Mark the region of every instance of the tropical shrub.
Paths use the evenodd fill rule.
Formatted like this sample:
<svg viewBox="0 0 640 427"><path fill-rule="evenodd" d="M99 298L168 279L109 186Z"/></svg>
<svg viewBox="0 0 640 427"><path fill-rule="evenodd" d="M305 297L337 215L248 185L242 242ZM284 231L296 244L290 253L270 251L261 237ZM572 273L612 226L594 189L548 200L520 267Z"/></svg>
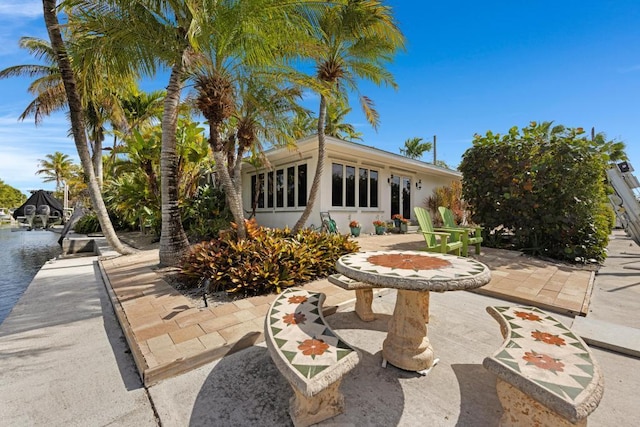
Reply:
<svg viewBox="0 0 640 427"><path fill-rule="evenodd" d="M116 218L126 228L132 229L149 227L158 235L160 234L162 217L161 208L161 178L160 161L162 133L160 125L142 130L133 129L131 133L122 136L122 141L111 157L105 157L105 168L104 199L111 216ZM182 205L197 197L198 182L210 169L210 159L208 159L208 144L203 135L203 128L189 118L181 116L178 120L176 137L177 143L176 151L178 168L177 175L179 202ZM205 210L205 220L211 216Z"/></svg>
<svg viewBox="0 0 640 427"><path fill-rule="evenodd" d="M344 235L323 233L308 229L304 229L293 235L289 229L269 229L260 227L253 221L246 221L247 231L247 239L238 240L234 230L223 234L218 238L195 245L191 249L181 262L182 273L192 280L190 286L196 286L208 278L210 290L220 291L245 296L280 292L286 288L327 276L335 271L335 263L340 256L359 250L358 244Z"/></svg>
<svg viewBox="0 0 640 427"><path fill-rule="evenodd" d="M460 181L452 181L450 185L435 188L432 195L426 198L424 202L425 207L429 210L435 226L442 226L442 221L438 209L441 206L448 208L452 211L457 224L462 224L467 222L467 215L464 201L462 199L462 185Z"/></svg>
<svg viewBox="0 0 640 427"><path fill-rule="evenodd" d="M199 241L211 239L218 235L219 230L229 228L232 217L226 203L225 193L219 188L216 188L210 185L203 185L198 188L192 198L185 200L181 206L181 210L183 221L183 226L191 241Z"/></svg>
<svg viewBox="0 0 640 427"><path fill-rule="evenodd" d="M466 151L459 169L463 174L463 199L470 204L473 220L483 225L489 234L484 242L490 246L500 246L507 242L509 247L533 254L575 262L584 262L588 260L603 260L611 226L611 216L607 204L605 185L606 156L586 138L581 128L572 129L560 126L550 127L551 123L533 124L521 130L513 126L505 136L489 132L484 136L476 135L472 147Z"/></svg>
<svg viewBox="0 0 640 427"><path fill-rule="evenodd" d="M101 231L101 227L97 217L95 213L91 212L86 214L79 219L74 226L74 232L81 234L85 234L96 233Z"/></svg>

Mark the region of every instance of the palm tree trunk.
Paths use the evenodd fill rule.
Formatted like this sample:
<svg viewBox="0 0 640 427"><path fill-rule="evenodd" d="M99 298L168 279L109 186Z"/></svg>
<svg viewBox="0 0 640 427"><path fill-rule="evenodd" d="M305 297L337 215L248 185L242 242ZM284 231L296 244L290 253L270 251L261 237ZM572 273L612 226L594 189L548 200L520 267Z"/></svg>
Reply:
<svg viewBox="0 0 640 427"><path fill-rule="evenodd" d="M229 172L229 168L234 166L228 164L228 152L225 148L224 144L220 141L219 128L219 124L217 124L211 119L209 119L210 125L210 135L209 144L212 149L215 165L215 170L225 193L227 202L237 227L237 236L240 241L246 239L246 226L245 228L242 200L239 196L242 192L236 191L236 185Z"/></svg>
<svg viewBox="0 0 640 427"><path fill-rule="evenodd" d="M292 233L295 233L304 227L313 209L314 204L317 198L317 194L319 190L326 154L326 148L325 135L324 131L325 127L327 104L325 95L320 95L320 104L318 120L318 158L315 172L306 207L301 216L292 229Z"/></svg>
<svg viewBox="0 0 640 427"><path fill-rule="evenodd" d="M159 250L159 266L172 266L177 265L181 258L189 248L189 242L183 227L178 204L178 166L177 143L176 139L178 108L180 97L183 68L182 64L178 63L172 69L165 99L162 123L162 143L160 164L161 176L161 210L162 220Z"/></svg>
<svg viewBox="0 0 640 427"><path fill-rule="evenodd" d="M100 189L104 188L103 187L103 174L102 151L104 137L104 133L102 131L102 127L100 127L94 132L93 145L93 149L92 160L97 181Z"/></svg>
<svg viewBox="0 0 640 427"><path fill-rule="evenodd" d="M123 245L116 234L107 212L95 174L90 153L83 119L81 99L78 92L75 78L60 30L56 9L56 0L43 0L44 19L51 42L58 63L69 105L71 125L75 143L81 163L87 177L89 193L99 222L107 241L114 250L121 254L129 254L134 252Z"/></svg>
<svg viewBox="0 0 640 427"><path fill-rule="evenodd" d="M241 174L242 160L244 153L244 148L238 147L237 153L233 170L233 175L232 179L234 184L235 196L240 202L241 210L242 208L242 179ZM244 213L243 216L244 219Z"/></svg>

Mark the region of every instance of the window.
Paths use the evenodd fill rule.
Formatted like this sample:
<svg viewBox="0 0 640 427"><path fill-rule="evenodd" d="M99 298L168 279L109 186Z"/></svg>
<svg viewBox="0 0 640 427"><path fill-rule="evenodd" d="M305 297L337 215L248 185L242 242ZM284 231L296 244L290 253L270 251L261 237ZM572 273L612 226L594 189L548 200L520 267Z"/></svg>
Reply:
<svg viewBox="0 0 640 427"><path fill-rule="evenodd" d="M254 205L256 198L256 191L257 177L256 175L252 175L251 178L251 202L252 210Z"/></svg>
<svg viewBox="0 0 640 427"><path fill-rule="evenodd" d="M287 168L287 207L295 207L295 168L296 167L292 166Z"/></svg>
<svg viewBox="0 0 640 427"><path fill-rule="evenodd" d="M259 192L258 195L257 208L264 208L264 173L260 173L258 177Z"/></svg>
<svg viewBox="0 0 640 427"><path fill-rule="evenodd" d="M363 208L372 207L378 207L378 172L376 171L363 168L358 168L356 176L356 167L334 163L332 165L332 206L337 207L359 207ZM358 203L356 206L356 198Z"/></svg>
<svg viewBox="0 0 640 427"><path fill-rule="evenodd" d="M347 207L355 207L356 183L355 176L355 172L356 168L352 166L346 166L346 172L345 193L346 203L345 203Z"/></svg>
<svg viewBox="0 0 640 427"><path fill-rule="evenodd" d="M369 207L378 207L378 172L371 170L370 173L370 179L369 184L370 182L369 190L370 188L370 194Z"/></svg>
<svg viewBox="0 0 640 427"><path fill-rule="evenodd" d="M304 207L307 203L307 164L301 164L277 170L250 176L251 184L251 199L252 207L263 208L271 208L289 208Z"/></svg>
<svg viewBox="0 0 640 427"><path fill-rule="evenodd" d="M337 206L341 207L343 204L343 165L334 163L332 166L332 206Z"/></svg>
<svg viewBox="0 0 640 427"><path fill-rule="evenodd" d="M298 165L298 207L305 207L307 203L307 164Z"/></svg>
<svg viewBox="0 0 640 427"><path fill-rule="evenodd" d="M366 169L359 169L359 206L368 206L368 195L369 171Z"/></svg>
<svg viewBox="0 0 640 427"><path fill-rule="evenodd" d="M268 172L267 177L267 207L269 208L273 208L274 204L274 173L272 172Z"/></svg>
<svg viewBox="0 0 640 427"><path fill-rule="evenodd" d="M284 170L281 169L276 171L276 207L284 207Z"/></svg>

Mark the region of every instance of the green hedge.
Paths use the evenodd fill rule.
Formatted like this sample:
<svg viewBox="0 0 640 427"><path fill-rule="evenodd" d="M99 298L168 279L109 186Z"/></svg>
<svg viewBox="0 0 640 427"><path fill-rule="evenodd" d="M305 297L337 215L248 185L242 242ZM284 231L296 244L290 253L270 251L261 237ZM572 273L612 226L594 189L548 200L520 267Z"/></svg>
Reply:
<svg viewBox="0 0 640 427"><path fill-rule="evenodd" d="M582 129L571 129L558 126L551 128L549 123L533 124L519 131L516 126L503 136L488 131L485 136L476 135L472 148L466 151L459 169L463 174L463 197L471 206L473 221L485 226L486 242L489 246L500 246L506 242L514 249L537 255L575 262L604 259L611 227L611 210L607 203L605 180L606 156L584 137Z"/></svg>

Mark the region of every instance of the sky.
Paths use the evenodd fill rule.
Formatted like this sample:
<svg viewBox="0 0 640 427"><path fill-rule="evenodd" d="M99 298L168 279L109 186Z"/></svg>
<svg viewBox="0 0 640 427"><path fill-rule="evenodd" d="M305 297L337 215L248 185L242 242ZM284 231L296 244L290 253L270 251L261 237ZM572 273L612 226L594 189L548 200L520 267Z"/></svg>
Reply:
<svg viewBox="0 0 640 427"><path fill-rule="evenodd" d="M640 169L640 0L587 0L433 1L388 0L407 42L406 51L399 53L388 67L396 79L398 89L360 82L360 93L372 99L380 115L380 125L376 132L366 121L355 98L347 121L363 134L362 144L397 153L408 138L419 137L431 142L436 135L436 157L455 169L465 151L471 147L474 134L505 133L513 126L525 127L532 121L549 121L569 127L579 127L604 133L608 139L625 142L630 163ZM73 160L79 162L74 142L68 136L69 125L65 113L53 114L36 127L32 119L20 123L17 118L33 98L27 91L29 79L12 78L0 80L0 179L28 195L31 189L54 189L54 183L43 183L42 176L35 174L40 160L57 151L70 155ZM18 47L19 37L26 36L47 37L42 16L41 2L30 0L0 0L0 69L19 64L38 63ZM161 75L153 82L160 88L166 86L166 75ZM309 95L306 106L317 109L317 98ZM433 161L434 152L427 152L421 160Z"/></svg>

